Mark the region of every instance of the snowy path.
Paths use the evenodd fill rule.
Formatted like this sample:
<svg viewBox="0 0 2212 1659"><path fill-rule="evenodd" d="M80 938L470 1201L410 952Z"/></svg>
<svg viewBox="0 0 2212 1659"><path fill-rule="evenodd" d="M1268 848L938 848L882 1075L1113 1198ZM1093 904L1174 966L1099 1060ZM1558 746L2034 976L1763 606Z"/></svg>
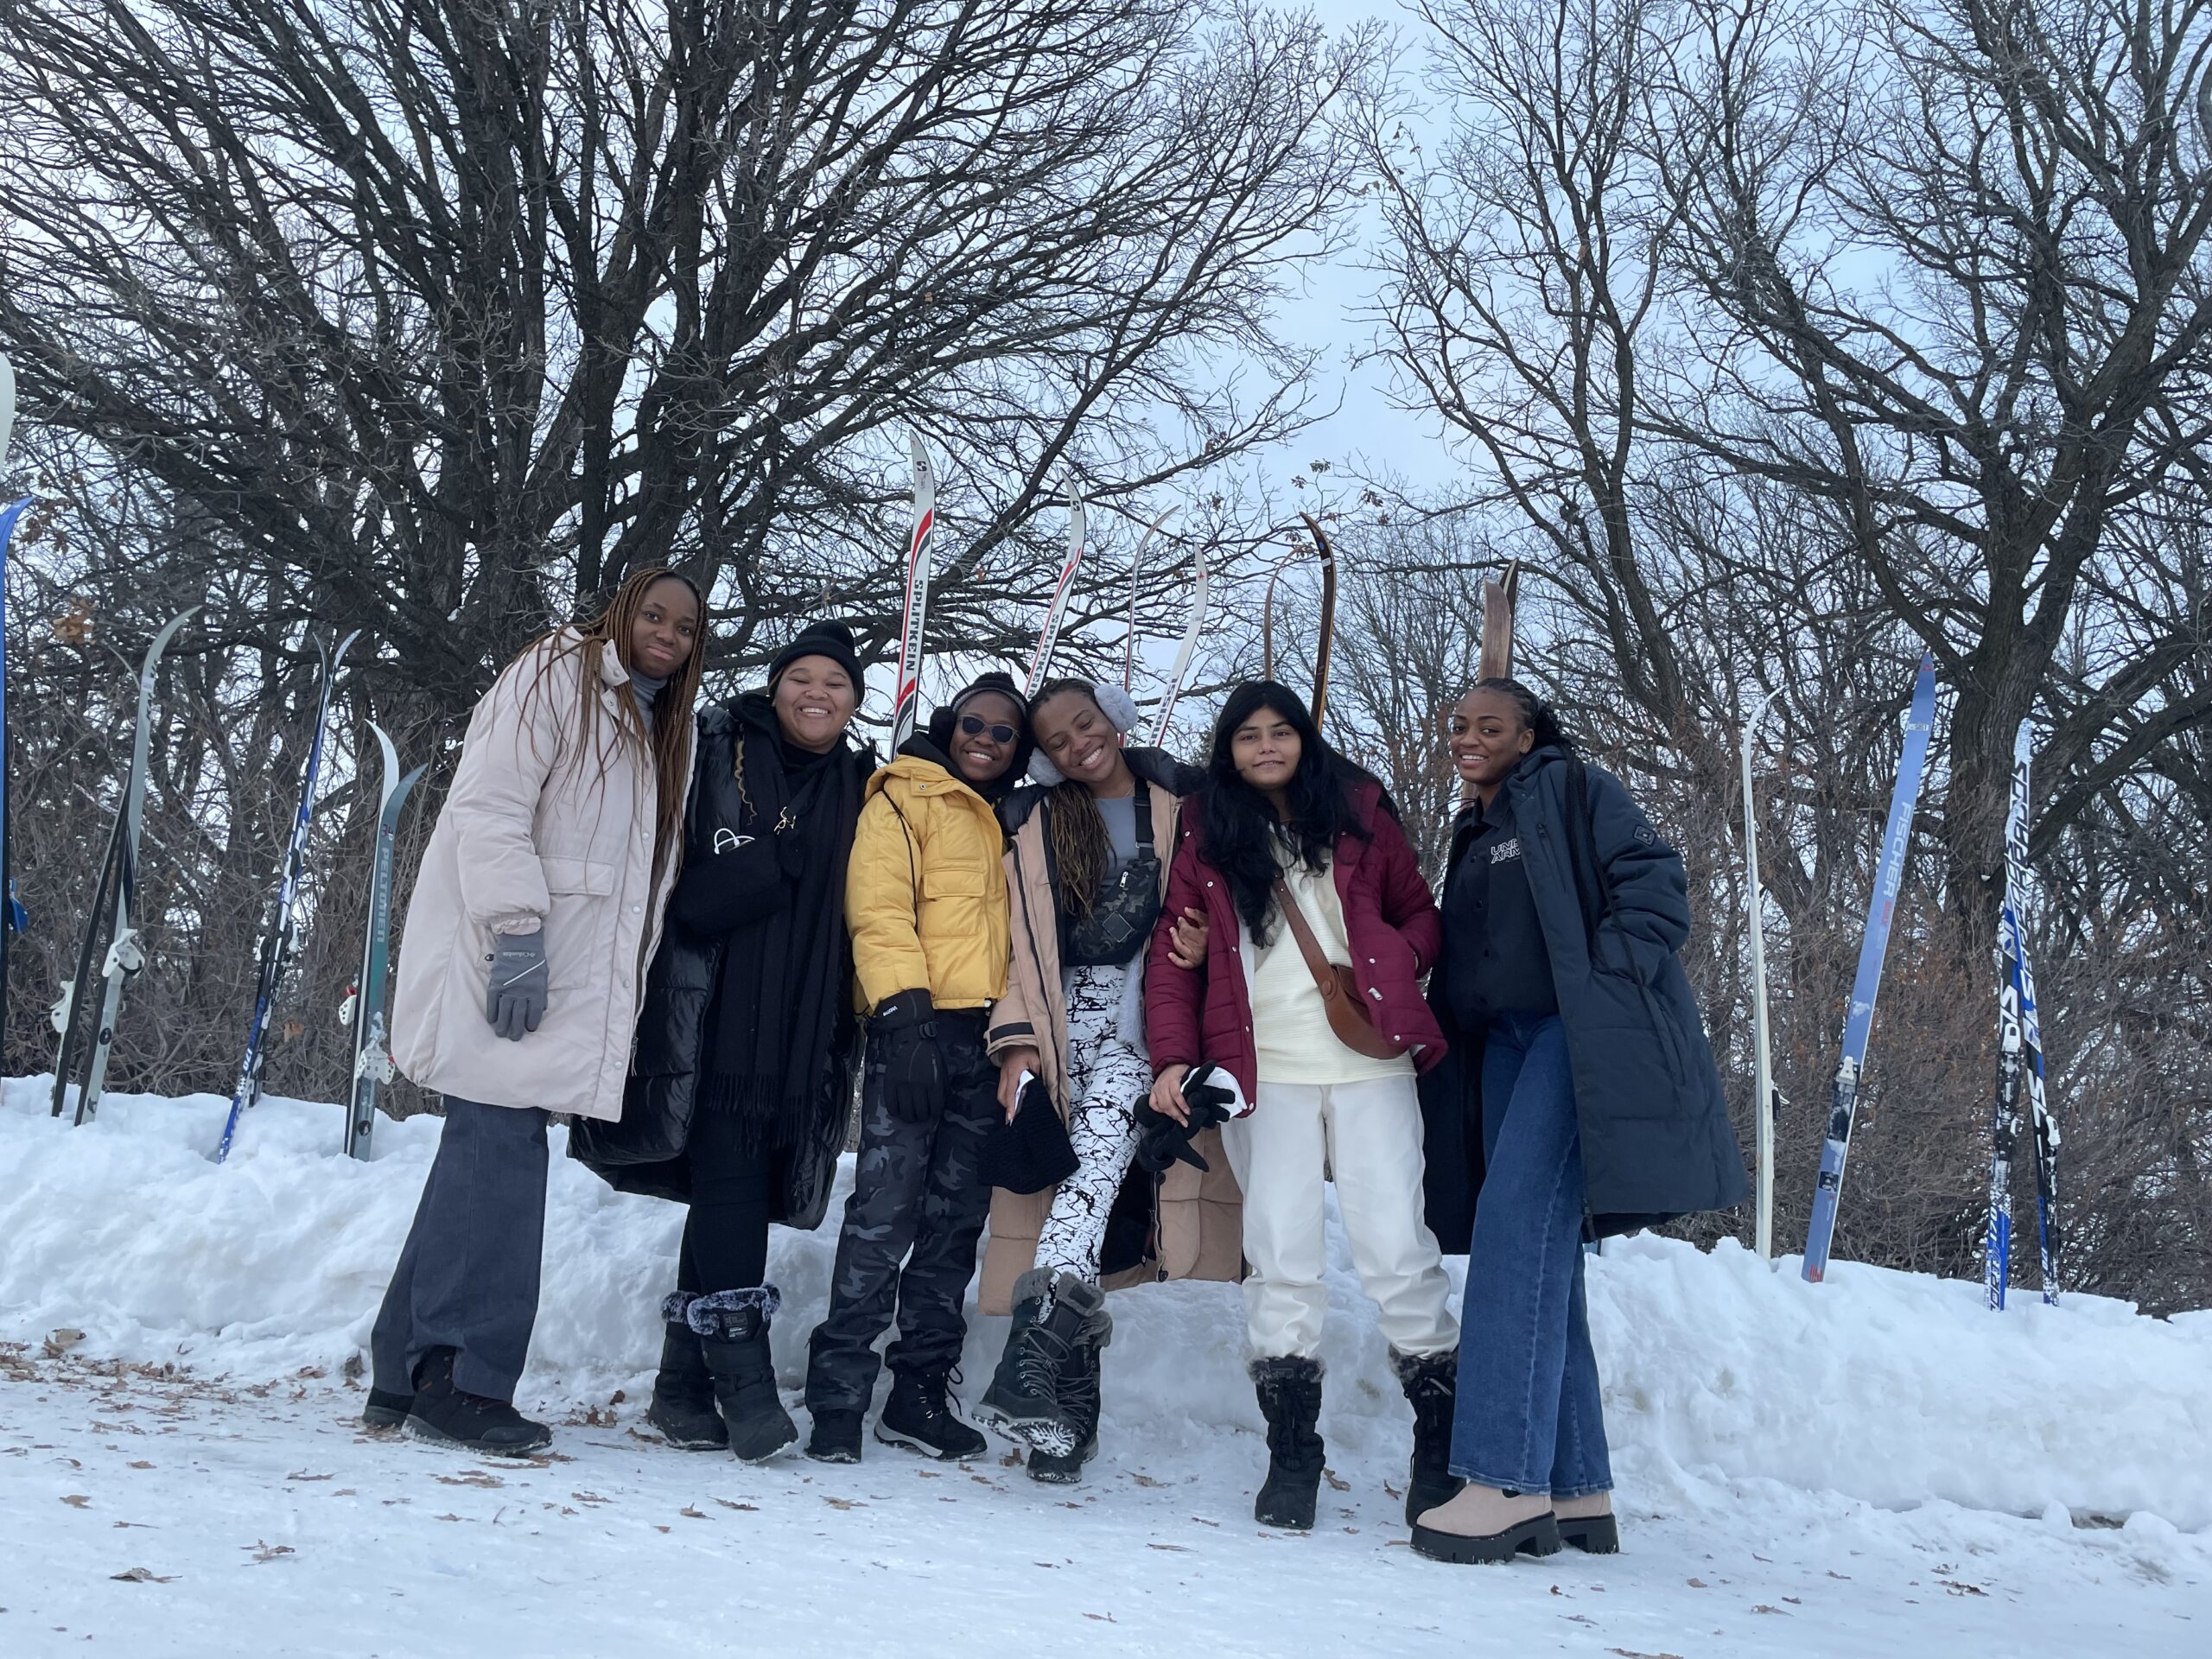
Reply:
<svg viewBox="0 0 2212 1659"><path fill-rule="evenodd" d="M1267 1535L1249 1516L1264 1452L1238 1359L1237 1300L1225 1287L1163 1287L1116 1297L1104 1455L1079 1488L1040 1489L1005 1463L939 1466L874 1444L860 1468L825 1468L793 1457L760 1470L665 1447L637 1418L654 1340L646 1289L667 1272L674 1212L556 1167L543 1323L524 1397L563 1422L551 1458L492 1463L358 1429L359 1389L345 1382L436 1129L398 1125L376 1164L353 1166L319 1147L335 1109L273 1103L254 1117L242 1161L220 1171L204 1161L220 1103L123 1100L91 1131L58 1128L12 1084L0 1120L0 1652L292 1655L1068 1654L1121 1652L1678 1655L2203 1656L2212 1635L2212 1320L2150 1321L2092 1298L1992 1320L1968 1287L1847 1268L1816 1289L1732 1253L1637 1241L1596 1264L1592 1294L1622 1491L1625 1554L1453 1570L1412 1556L1396 1511L1407 1418L1356 1290L1335 1287L1323 1526L1308 1538ZM800 1310L817 1305L830 1239L779 1236L775 1270ZM786 1383L796 1383L804 1313L777 1332ZM969 1351L969 1377L1003 1325L984 1320Z"/></svg>
<svg viewBox="0 0 2212 1659"><path fill-rule="evenodd" d="M671 1450L621 1426L564 1427L551 1460L492 1463L356 1430L359 1395L315 1382L240 1394L64 1364L16 1362L0 1391L0 1481L7 1489L0 1650L20 1655L82 1651L85 1638L159 1655L542 1653L982 1654L1161 1651L1179 1641L1224 1654L1356 1653L2202 1655L2212 1618L2202 1556L2183 1578L2119 1531L2081 1531L1936 1505L1906 1516L1774 1491L1715 1491L1704 1511L1660 1516L1631 1493L1625 1554L1608 1562L1573 1555L1497 1570L1446 1570L1412 1557L1373 1470L1328 1497L1323 1529L1305 1539L1265 1535L1248 1519L1256 1438L1243 1435L1195 1476L1160 1480L1176 1460L1157 1444L1109 1454L1083 1488L1047 1492L1005 1465L938 1465L880 1447L857 1470L789 1460L762 1469ZM118 1580L140 1567L170 1582Z"/></svg>

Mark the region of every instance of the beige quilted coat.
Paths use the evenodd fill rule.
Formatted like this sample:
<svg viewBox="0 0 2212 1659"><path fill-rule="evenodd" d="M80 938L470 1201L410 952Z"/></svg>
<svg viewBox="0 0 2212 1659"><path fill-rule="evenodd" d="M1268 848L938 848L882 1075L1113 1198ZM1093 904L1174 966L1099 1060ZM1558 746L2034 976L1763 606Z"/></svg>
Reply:
<svg viewBox="0 0 2212 1659"><path fill-rule="evenodd" d="M582 652L560 650L542 687L524 695L556 646L546 642L509 665L474 709L452 786L427 848L402 929L391 1018L393 1059L416 1084L480 1103L619 1120L645 964L657 942L676 861L653 880L657 783L649 752L620 715L629 676L610 643L594 664L605 759L575 753ZM486 1019L486 980L495 933L524 931L542 924L549 969L549 1007L539 1029L516 1042L497 1037Z"/></svg>

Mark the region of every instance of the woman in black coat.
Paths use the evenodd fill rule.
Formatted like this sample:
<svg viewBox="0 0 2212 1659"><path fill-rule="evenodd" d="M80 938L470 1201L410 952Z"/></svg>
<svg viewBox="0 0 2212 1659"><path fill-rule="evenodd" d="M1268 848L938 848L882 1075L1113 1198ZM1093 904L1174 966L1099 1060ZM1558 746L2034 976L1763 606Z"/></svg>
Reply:
<svg viewBox="0 0 2212 1659"><path fill-rule="evenodd" d="M730 1450L749 1462L772 1456L798 1437L777 1391L767 1338L781 1294L765 1279L770 1222L810 1229L822 1221L849 1122L857 1030L844 899L846 872L872 757L846 734L863 682L851 633L840 624L815 624L774 658L767 689L702 713L683 871L670 900L664 940L651 968L621 1121L576 1125L571 1151L616 1187L689 1203L676 1290L662 1302L665 1343L647 1419L680 1447Z"/></svg>
<svg viewBox="0 0 2212 1659"><path fill-rule="evenodd" d="M1469 1254L1451 1472L1466 1482L1457 1497L1417 1518L1412 1542L1424 1555L1461 1563L1553 1552L1564 1541L1599 1553L1618 1548L1599 1382L1586 1316L1582 1241L1743 1201L1746 1182L1713 1059L1678 952L1690 931L1686 871L1615 778L1581 764L1548 709L1516 681L1483 680L1454 709L1452 760L1472 797L1456 829L1443 899L1444 945L1429 993L1452 1053L1425 1082L1429 1220L1446 1249Z"/></svg>

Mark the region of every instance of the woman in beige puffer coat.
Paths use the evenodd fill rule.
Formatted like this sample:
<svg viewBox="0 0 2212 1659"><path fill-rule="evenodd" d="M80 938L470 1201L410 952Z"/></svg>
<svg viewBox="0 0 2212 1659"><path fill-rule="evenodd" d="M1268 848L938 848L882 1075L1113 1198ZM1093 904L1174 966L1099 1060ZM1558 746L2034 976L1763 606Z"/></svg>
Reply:
<svg viewBox="0 0 2212 1659"><path fill-rule="evenodd" d="M657 569L631 576L595 624L548 634L505 669L474 710L451 788L426 850L403 928L392 1014L393 1058L410 1079L446 1096L442 1143L371 1338L374 1382L364 1420L421 1438L511 1454L546 1445L550 1431L516 1413L512 1403L537 1305L550 1115L619 1118L641 984L678 861L700 663L701 596L689 580Z"/></svg>

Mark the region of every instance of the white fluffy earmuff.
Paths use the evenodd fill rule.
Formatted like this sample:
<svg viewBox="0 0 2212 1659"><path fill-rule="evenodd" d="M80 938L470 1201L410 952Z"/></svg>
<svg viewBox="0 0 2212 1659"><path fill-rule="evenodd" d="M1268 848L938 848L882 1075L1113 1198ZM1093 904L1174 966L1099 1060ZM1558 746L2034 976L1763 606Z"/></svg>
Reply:
<svg viewBox="0 0 2212 1659"><path fill-rule="evenodd" d="M1129 692L1116 683L1094 683L1090 688L1095 702L1117 732L1125 736L1137 728L1140 715L1135 702ZM1032 781L1048 788L1066 781L1065 777L1039 747L1033 754L1027 773Z"/></svg>

